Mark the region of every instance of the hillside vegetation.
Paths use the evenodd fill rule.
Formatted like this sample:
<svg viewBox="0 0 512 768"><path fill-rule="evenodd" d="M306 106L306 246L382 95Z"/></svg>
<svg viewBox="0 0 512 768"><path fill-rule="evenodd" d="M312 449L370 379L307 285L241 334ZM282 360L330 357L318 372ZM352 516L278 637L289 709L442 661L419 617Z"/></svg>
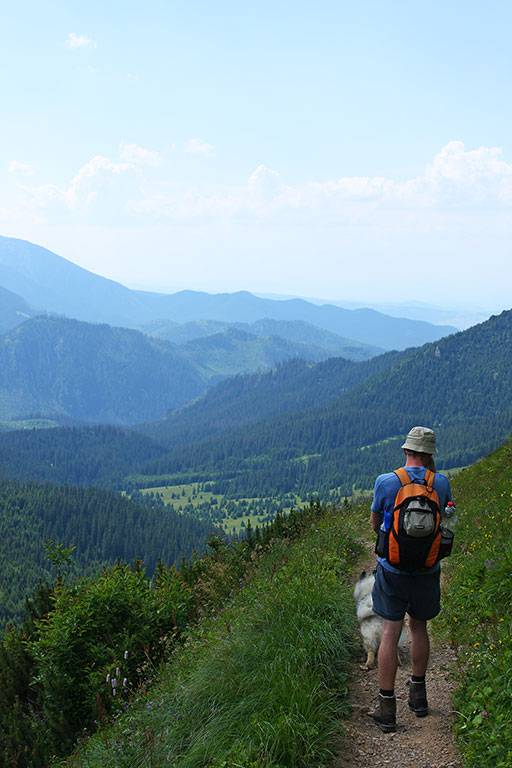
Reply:
<svg viewBox="0 0 512 768"><path fill-rule="evenodd" d="M73 427L14 430L0 434L0 478L59 484L108 487L117 491L123 488L123 478L149 460L164 454L165 449L153 441L124 428L108 426L90 426L81 428Z"/></svg>
<svg viewBox="0 0 512 768"><path fill-rule="evenodd" d="M512 443L508 442L491 456L460 473L452 484L459 517L453 554L446 564L448 582L444 592L441 630L458 651L459 663L458 686L455 701L458 718L455 726L461 751L469 768L510 768L512 764L512 606L511 595L512 555Z"/></svg>
<svg viewBox="0 0 512 768"><path fill-rule="evenodd" d="M156 504L148 497L145 503L136 503L119 494L104 490L68 486L41 485L0 481L0 636L8 622L19 625L25 602L25 595L34 589L39 580L52 581L57 574L48 559L44 545L48 541L74 548L74 573L100 572L104 565L113 564L119 557L124 562L133 561L136 557L143 559L148 576L153 576L160 558L168 564L179 565L182 558L190 559L194 550L204 551L204 541L215 527L191 516L179 514Z"/></svg>
<svg viewBox="0 0 512 768"><path fill-rule="evenodd" d="M38 768L49 764L51 755L68 753L85 727L92 731L111 714L131 711L134 691L144 692L156 678L159 662L178 654L182 671L187 675L204 654L196 654L198 638L204 649L224 639L221 667L215 661L196 688L195 700L185 693L183 707L210 707L207 678L229 688L249 670L264 683L242 703L232 689L231 701L248 717L232 719L230 711L218 712L223 730L230 723L226 733L211 722L210 737L219 740L225 753L239 748L230 740L234 730L245 753L292 753L298 737L307 755L327 755L335 735L331 722L333 713L342 711L346 697L347 666L353 630L348 586L342 578L358 553L347 528L340 526L337 511L327 515L319 504L312 504L301 513L278 517L262 531L248 531L247 539L234 545L212 537L209 556L183 563L179 572L160 564L151 583L137 561L133 567L118 564L101 575L63 582L60 578L54 588L40 586L33 600L28 603L28 614L22 631L10 630L0 650L0 674L4 694L0 704L0 746L4 752L2 765ZM266 726L256 724L252 707L275 684L279 685ZM179 721L173 692L168 700L174 710L170 722L187 724L188 718ZM143 712L154 709L152 703L143 703ZM178 738L190 744L190 737L184 732ZM196 743L189 755L197 754L202 748ZM60 552L64 562L70 553Z"/></svg>

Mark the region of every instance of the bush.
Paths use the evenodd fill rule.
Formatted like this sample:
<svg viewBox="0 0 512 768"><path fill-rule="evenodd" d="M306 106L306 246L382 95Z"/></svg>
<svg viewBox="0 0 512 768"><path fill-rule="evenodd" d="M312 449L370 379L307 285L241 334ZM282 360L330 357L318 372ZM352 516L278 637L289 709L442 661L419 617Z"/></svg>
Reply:
<svg viewBox="0 0 512 768"><path fill-rule="evenodd" d="M140 563L132 567L119 564L105 571L100 578L80 581L72 587L60 585L55 593L54 608L41 622L39 636L27 645L37 667L37 681L43 692L41 706L46 726L50 730L54 749L59 752L65 750L77 734L120 706L119 700L145 679L151 666L157 663L162 654L166 639L171 639L185 627L191 611L191 590L180 580L176 571L160 568L153 588Z"/></svg>

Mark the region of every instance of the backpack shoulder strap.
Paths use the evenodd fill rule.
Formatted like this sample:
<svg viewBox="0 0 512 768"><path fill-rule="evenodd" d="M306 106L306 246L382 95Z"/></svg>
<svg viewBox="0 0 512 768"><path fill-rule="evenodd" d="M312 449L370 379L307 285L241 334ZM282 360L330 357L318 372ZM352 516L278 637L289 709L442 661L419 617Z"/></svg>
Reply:
<svg viewBox="0 0 512 768"><path fill-rule="evenodd" d="M432 488L433 488L434 484L435 477L435 473L430 470L427 469L425 473L425 484Z"/></svg>
<svg viewBox="0 0 512 768"><path fill-rule="evenodd" d="M407 471L404 467L400 467L400 468L394 471L400 481L402 486L403 486L410 483L411 479Z"/></svg>

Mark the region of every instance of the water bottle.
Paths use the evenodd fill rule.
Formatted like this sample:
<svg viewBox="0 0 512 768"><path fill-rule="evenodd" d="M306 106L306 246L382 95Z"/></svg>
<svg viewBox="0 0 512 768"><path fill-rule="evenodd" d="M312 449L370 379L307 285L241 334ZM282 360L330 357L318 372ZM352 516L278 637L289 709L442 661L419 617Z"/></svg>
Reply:
<svg viewBox="0 0 512 768"><path fill-rule="evenodd" d="M448 502L441 516L441 539L438 559L441 559L450 555L452 550L454 536L454 532L457 521L456 507L453 501L448 501Z"/></svg>
<svg viewBox="0 0 512 768"><path fill-rule="evenodd" d="M447 533L451 533L451 537L453 538L455 528L457 521L457 514L455 505L453 501L448 501L448 502L443 512L441 522L441 526L442 532L446 531Z"/></svg>

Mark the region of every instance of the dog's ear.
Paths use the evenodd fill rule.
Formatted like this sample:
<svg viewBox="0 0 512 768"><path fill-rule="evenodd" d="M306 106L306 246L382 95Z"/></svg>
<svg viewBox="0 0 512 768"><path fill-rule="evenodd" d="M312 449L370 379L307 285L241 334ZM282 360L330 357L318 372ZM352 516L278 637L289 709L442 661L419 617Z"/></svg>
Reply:
<svg viewBox="0 0 512 768"><path fill-rule="evenodd" d="M360 580L366 577L366 572L364 569L361 573L359 578Z"/></svg>

